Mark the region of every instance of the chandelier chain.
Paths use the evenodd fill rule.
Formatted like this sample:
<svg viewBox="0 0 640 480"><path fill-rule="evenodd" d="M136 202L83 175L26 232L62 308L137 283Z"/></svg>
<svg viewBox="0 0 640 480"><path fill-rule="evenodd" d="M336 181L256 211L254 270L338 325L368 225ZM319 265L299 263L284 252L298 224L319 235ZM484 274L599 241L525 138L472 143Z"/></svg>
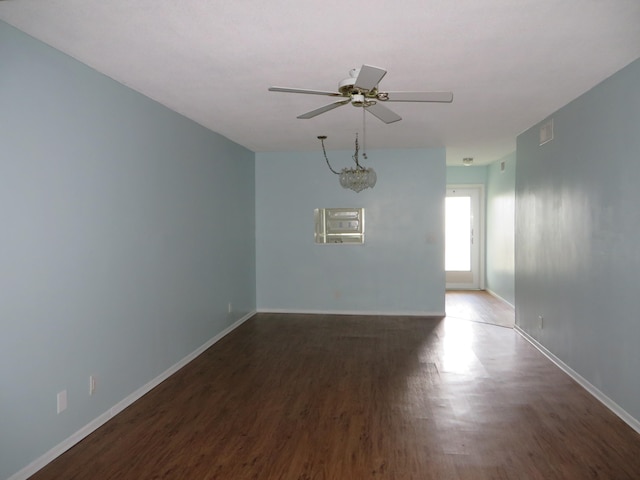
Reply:
<svg viewBox="0 0 640 480"><path fill-rule="evenodd" d="M340 173L332 168L332 167L329 162L326 151L324 143L324 138L320 137L319 138L321 141L323 152L326 162L331 172L337 175L341 174Z"/></svg>

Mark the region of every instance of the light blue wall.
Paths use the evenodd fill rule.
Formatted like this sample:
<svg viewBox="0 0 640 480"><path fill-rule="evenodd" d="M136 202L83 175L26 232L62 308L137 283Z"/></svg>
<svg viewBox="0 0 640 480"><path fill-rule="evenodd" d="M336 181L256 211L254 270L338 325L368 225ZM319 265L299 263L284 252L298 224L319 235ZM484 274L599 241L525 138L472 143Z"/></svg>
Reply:
<svg viewBox="0 0 640 480"><path fill-rule="evenodd" d="M640 420L640 335L638 273L640 269L640 250L637 245L640 234L640 87L640 59L553 114L556 138L542 146L538 146L538 124L517 138L516 207L516 306L517 324L573 369L635 418ZM544 328L538 329L538 317L544 315Z"/></svg>
<svg viewBox="0 0 640 480"><path fill-rule="evenodd" d="M448 185L467 184L478 184L485 185L487 180L487 166L446 166L446 182Z"/></svg>
<svg viewBox="0 0 640 480"><path fill-rule="evenodd" d="M337 176L329 172L318 143L318 151L303 153L260 153L256 155L256 242L257 254L258 310L291 310L291 311L412 313L439 314L444 313L444 265L443 244L445 173L445 155L443 149L389 150L370 151L365 165L374 167L378 175L378 182L374 189L357 193L340 187ZM314 208L365 207L366 245L314 245ZM328 151L329 158L336 169L350 165L352 152Z"/></svg>
<svg viewBox="0 0 640 480"><path fill-rule="evenodd" d="M254 154L115 82L0 21L0 478L8 478L223 330L241 316L255 309L255 241ZM56 392L68 390L68 410L56 415ZM88 396L88 375L97 375L98 387L94 396ZM227 302L233 303L234 315L227 314Z"/></svg>
<svg viewBox="0 0 640 480"><path fill-rule="evenodd" d="M515 206L515 189L516 155L515 152L487 166L487 181L486 190L487 194L486 257L486 288L508 302L513 306L515 301L515 259L514 254ZM501 171L501 163L506 167Z"/></svg>

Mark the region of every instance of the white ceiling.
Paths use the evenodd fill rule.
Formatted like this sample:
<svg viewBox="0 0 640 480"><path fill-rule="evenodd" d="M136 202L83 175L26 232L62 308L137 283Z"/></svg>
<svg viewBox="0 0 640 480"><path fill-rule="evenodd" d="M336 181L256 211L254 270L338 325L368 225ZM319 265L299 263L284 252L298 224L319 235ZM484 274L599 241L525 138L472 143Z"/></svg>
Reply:
<svg viewBox="0 0 640 480"><path fill-rule="evenodd" d="M387 104L404 119L388 126L369 115L367 119L367 148L413 148L447 146L447 164L461 164L462 157L475 157L475 164L486 164L515 150L516 136L640 56L640 0L372 0L307 2L302 0L0 0L0 19L255 152L319 150L318 134L328 135L327 149L352 149L355 132L362 129L362 111L347 105L310 120L297 120L296 116L335 100L328 97L267 92L269 85L335 90L350 69L366 63L388 69L380 90L453 90L453 104Z"/></svg>

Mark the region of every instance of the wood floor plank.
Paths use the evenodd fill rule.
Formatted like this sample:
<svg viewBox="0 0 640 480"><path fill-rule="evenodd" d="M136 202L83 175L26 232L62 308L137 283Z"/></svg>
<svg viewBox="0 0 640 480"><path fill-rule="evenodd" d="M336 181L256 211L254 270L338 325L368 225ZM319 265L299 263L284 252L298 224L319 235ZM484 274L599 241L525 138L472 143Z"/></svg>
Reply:
<svg viewBox="0 0 640 480"><path fill-rule="evenodd" d="M640 468L640 436L581 388L511 329L451 318L258 314L170 378L32 477L32 480L195 479L335 480L340 479L428 480L565 479L637 479Z"/></svg>
<svg viewBox="0 0 640 480"><path fill-rule="evenodd" d="M447 317L452 317L507 327L513 329L515 322L515 312L513 307L504 301L490 294L486 291L479 291L451 290L446 292L446 311Z"/></svg>

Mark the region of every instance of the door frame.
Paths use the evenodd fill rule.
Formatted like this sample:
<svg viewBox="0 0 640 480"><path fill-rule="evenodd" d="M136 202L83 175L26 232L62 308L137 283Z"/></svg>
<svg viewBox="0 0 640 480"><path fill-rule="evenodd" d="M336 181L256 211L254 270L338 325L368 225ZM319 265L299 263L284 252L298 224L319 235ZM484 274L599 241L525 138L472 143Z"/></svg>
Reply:
<svg viewBox="0 0 640 480"><path fill-rule="evenodd" d="M448 190L452 189L469 190L478 190L479 205L478 206L479 218L477 222L474 221L474 241L478 242L478 286L476 287L469 284L451 283L445 283L445 290L468 290L472 289L485 290L485 211L486 207L485 188L485 184L447 184L445 192L445 200L447 196ZM445 279L446 277L446 269L445 271Z"/></svg>

